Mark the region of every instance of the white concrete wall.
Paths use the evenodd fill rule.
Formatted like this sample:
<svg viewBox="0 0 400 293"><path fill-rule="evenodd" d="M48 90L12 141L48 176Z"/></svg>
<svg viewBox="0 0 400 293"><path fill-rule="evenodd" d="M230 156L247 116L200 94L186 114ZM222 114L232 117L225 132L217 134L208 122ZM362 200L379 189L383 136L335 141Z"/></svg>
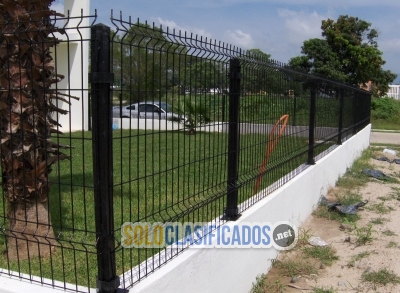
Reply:
<svg viewBox="0 0 400 293"><path fill-rule="evenodd" d="M257 275L267 272L271 264L271 260L276 258L278 251L274 249L202 249L191 247L165 264L132 288L129 292L136 293L175 292L236 292L240 293L249 292ZM364 149L368 147L370 139L371 124L354 136L345 141L342 146L335 149L326 156L317 161L315 165L310 166L283 186L272 193L245 211L237 222L229 222L225 225L243 222L269 222L273 224L280 221L291 221L295 226L300 226L313 211L321 195L325 195L328 191L360 155ZM23 292L56 293L60 291L49 287L32 284L28 281L21 281L17 278L7 276L7 270L0 270L0 292L11 293ZM132 270L133 276L138 276L138 266ZM147 268L152 268L153 258L147 262ZM70 289L75 285L66 284ZM131 276L130 272L126 272L125 276Z"/></svg>
<svg viewBox="0 0 400 293"><path fill-rule="evenodd" d="M88 79L89 57L89 41L90 37L89 18L79 18L82 14L86 17L90 12L90 0L64 0L64 13L66 17L69 11L70 20L66 21L65 27L70 28L79 27L79 29L67 29L67 35L57 34L55 36L62 41L53 52L53 56L55 56L57 67L57 73L66 76L63 80L56 85L61 93L71 95L79 98L79 100L71 99L71 106L67 103L60 101L56 103L58 107L69 111L69 114L65 115L58 114L57 121L62 125L61 131L66 132L80 130L89 130L88 103Z"/></svg>
<svg viewBox="0 0 400 293"><path fill-rule="evenodd" d="M159 130L163 131L164 130L180 130L184 129L184 125L180 123L167 120L152 119L124 118L113 118L113 129L128 129ZM226 123L219 122L195 128L197 131L216 132L226 132L227 128Z"/></svg>

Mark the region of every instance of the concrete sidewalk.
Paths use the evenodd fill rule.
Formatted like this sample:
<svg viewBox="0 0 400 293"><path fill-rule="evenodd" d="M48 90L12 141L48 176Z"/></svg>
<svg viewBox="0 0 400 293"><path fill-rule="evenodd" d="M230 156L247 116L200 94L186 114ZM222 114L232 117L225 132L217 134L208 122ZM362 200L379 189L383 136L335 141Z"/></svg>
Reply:
<svg viewBox="0 0 400 293"><path fill-rule="evenodd" d="M396 132L379 132L371 131L370 142L373 143L396 144L400 145L400 133Z"/></svg>

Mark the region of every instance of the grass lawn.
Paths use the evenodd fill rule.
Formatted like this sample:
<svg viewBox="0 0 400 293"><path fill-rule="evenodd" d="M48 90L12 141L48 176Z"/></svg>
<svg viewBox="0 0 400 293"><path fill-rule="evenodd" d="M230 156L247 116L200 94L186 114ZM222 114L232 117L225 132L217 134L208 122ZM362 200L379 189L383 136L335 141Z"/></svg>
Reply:
<svg viewBox="0 0 400 293"><path fill-rule="evenodd" d="M144 221L148 222L181 221L208 221L221 215L225 207L227 183L227 147L228 135L224 133L215 133L199 132L195 135L188 135L181 131L171 132L164 132L137 130L115 130L113 140L114 213L116 240L120 239L120 226L125 222ZM49 200L51 218L60 246L50 258L15 262L8 262L6 257L0 258L0 267L56 280L94 287L97 273L95 247L96 240L95 229L91 132L76 132L53 138L60 143L74 147L63 151L72 158L54 165L50 178L52 188ZM264 157L268 138L266 134L246 134L240 136L239 197L241 203L253 195L254 184ZM307 137L283 136L269 159L268 168L260 189L266 187L305 162L307 158ZM160 251L159 249L123 249L118 246L116 255L117 259L117 274L121 274ZM0 234L0 248L4 252L6 240L4 234ZM328 142L319 146L316 151L321 152L334 143ZM3 225L5 225L5 204L0 200Z"/></svg>
<svg viewBox="0 0 400 293"><path fill-rule="evenodd" d="M400 117L394 117L391 119L386 120L382 119L371 119L372 128L374 129L385 130L400 130Z"/></svg>

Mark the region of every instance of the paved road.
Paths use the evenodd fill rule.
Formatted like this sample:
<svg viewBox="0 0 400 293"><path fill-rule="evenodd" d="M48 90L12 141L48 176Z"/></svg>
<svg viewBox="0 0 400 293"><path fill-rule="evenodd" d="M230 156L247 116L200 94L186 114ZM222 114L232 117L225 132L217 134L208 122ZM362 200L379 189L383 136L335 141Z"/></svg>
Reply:
<svg viewBox="0 0 400 293"><path fill-rule="evenodd" d="M388 132L373 132L375 131L371 132L370 142L373 143L380 143L395 144L399 144L400 146L400 133Z"/></svg>

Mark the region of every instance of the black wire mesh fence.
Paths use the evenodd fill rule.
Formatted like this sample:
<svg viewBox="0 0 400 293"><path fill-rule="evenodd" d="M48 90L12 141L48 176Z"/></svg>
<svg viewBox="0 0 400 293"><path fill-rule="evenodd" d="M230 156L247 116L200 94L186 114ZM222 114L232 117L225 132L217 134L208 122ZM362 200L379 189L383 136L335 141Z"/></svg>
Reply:
<svg viewBox="0 0 400 293"><path fill-rule="evenodd" d="M28 82L21 88L21 82L1 82L2 179L4 196L0 204L0 246L4 255L0 260L0 273L74 291L85 291L96 286L101 292L110 292L119 287L129 288L185 249L189 244L174 244L163 247L141 248L124 248L121 242L121 226L125 223L210 222L216 227L239 217L241 213L327 154L369 124L371 95L363 90L297 71L257 53L198 36L113 17L111 28L94 22L95 17L83 17L54 20L46 38L26 39L34 25L3 24L1 34L2 67L13 81L15 68L22 67L24 60L31 62L26 68ZM26 118L25 109L46 107L54 126L41 133L32 128L34 120L46 120L40 111ZM50 48L55 62L34 62L38 48ZM45 107L32 98L23 100L29 90L53 101ZM39 79L45 75L59 76L46 88ZM40 135L45 141L43 148L36 142ZM37 163L44 168L32 168ZM12 201L14 194L21 196Z"/></svg>

